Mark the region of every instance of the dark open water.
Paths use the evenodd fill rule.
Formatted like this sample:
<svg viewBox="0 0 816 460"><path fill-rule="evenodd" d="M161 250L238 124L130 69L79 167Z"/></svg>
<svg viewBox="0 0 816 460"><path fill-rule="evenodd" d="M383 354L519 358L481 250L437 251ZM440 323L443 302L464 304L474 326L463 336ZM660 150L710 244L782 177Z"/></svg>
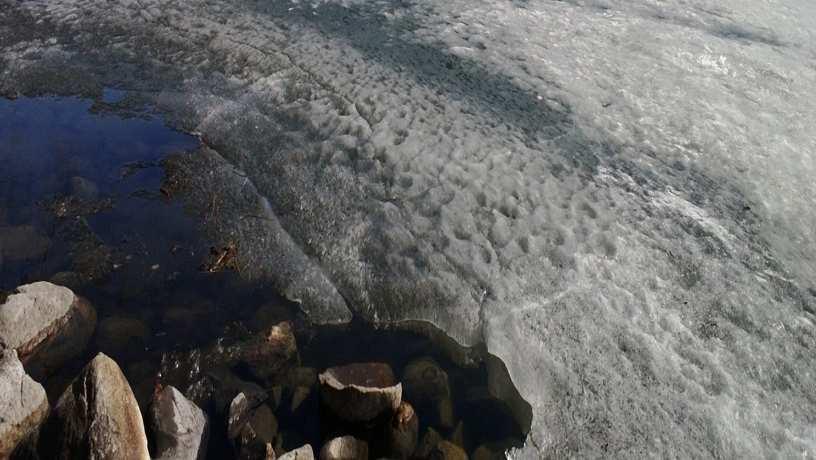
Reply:
<svg viewBox="0 0 816 460"><path fill-rule="evenodd" d="M272 319L294 321L303 365L323 370L326 366L366 361L390 362L398 378L405 364L416 357L433 356L449 374L456 416L465 423L469 452L481 443L499 442L507 446L521 443L521 431L498 402L480 397L486 384L485 367L459 368L432 342L413 333L375 330L364 325L322 330L312 329L299 314L297 308L266 287L245 283L235 272L206 273L200 268L211 260L209 241L196 231L195 218L162 189L163 170L161 160L168 154L196 149L197 138L167 128L161 117L131 103L125 92L107 91L101 100L91 101L72 98L0 99L0 290L9 291L26 282L48 280L67 285L92 302L100 318L96 336L86 353L43 382L53 403L78 370L99 350L118 360L142 406L148 403L164 353L241 340ZM314 391L295 415L285 405L276 413L282 430L296 433L292 436L318 447L327 431L343 431L322 415L318 397ZM212 428L211 459L230 454L217 423ZM432 417L418 408L422 429Z"/></svg>

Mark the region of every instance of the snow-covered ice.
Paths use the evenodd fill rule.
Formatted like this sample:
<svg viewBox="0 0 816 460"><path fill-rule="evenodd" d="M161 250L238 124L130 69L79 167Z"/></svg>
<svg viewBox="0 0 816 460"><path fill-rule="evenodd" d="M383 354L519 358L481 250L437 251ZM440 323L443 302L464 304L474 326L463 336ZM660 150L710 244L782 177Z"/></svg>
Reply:
<svg viewBox="0 0 816 460"><path fill-rule="evenodd" d="M212 180L235 212L268 213L267 219L233 219L218 230L239 237L257 276L271 278L324 320L353 313L375 321L428 320L467 346L482 342L505 363L517 387L533 409L532 431L524 448L510 454L517 457L812 457L816 455L816 231L816 3L805 0L628 0L404 1L84 0L0 1L0 93L97 93L107 85L130 91L157 105L181 128L200 134L208 146ZM281 269L281 261L300 261L305 268Z"/></svg>

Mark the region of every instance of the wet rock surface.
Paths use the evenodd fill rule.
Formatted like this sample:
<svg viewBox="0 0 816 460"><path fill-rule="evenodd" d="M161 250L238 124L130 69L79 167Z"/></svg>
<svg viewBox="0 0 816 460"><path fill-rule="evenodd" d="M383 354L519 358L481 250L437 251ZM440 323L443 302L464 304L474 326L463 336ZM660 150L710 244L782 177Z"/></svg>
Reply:
<svg viewBox="0 0 816 460"><path fill-rule="evenodd" d="M81 372L55 404L40 437L40 448L49 458L60 459L82 458L146 460L150 458L143 420L138 405L129 385L118 365L106 355L98 354Z"/></svg>
<svg viewBox="0 0 816 460"><path fill-rule="evenodd" d="M15 450L23 448L21 444L35 440L40 425L48 415L49 407L45 391L42 386L27 375L14 350L0 348L0 404L0 458L9 458Z"/></svg>

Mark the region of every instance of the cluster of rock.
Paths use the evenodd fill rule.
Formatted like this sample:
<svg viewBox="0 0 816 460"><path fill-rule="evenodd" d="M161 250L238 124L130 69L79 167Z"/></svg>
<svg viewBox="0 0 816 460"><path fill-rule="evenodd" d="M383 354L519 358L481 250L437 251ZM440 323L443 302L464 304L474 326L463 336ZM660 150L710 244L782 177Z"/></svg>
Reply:
<svg viewBox="0 0 816 460"><path fill-rule="evenodd" d="M144 416L130 385L116 362L105 354L97 354L71 382L55 403L50 404L42 385L36 381L84 351L96 326L95 308L66 288L43 281L20 287L0 303L0 458L45 458L150 459L202 460L208 455L214 437L228 447L227 456L243 459L334 460L363 460L371 458L465 460L463 425L455 422L447 373L431 358L417 359L404 367L400 383L386 363L356 363L330 368L322 372L302 366L291 323L282 322L265 327L262 332L240 343L166 356ZM315 450L290 430L280 426L276 413L296 413L318 391L322 416L334 421L323 428L323 444ZM470 454L473 459L504 458L502 453L482 446ZM420 438L420 422L414 404L430 415L425 432ZM99 337L107 336L106 330L116 325L100 325ZM430 426L435 426L450 434L446 439ZM208 368L204 373L190 370Z"/></svg>

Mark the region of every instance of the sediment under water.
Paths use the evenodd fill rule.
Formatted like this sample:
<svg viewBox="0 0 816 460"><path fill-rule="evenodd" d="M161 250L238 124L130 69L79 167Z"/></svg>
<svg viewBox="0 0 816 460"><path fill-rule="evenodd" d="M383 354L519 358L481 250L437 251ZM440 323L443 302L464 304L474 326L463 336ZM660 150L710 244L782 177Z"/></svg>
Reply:
<svg viewBox="0 0 816 460"><path fill-rule="evenodd" d="M289 320L294 326L302 366L319 372L333 365L372 361L389 363L399 380L408 364L424 357L434 360L447 375L456 425L441 426L433 407L417 406L421 433L432 427L446 437L453 437L461 420L466 436L459 440L468 453L487 443L502 449L521 444L528 427L520 426L505 403L490 396L484 361L460 367L438 343L422 335L400 330L379 330L358 322L342 327L313 328L297 307L266 286L245 280L225 260L230 248L213 247L196 224L201 217L187 211L161 184L164 175L162 159L169 154L197 148L197 138L169 129L158 114L134 105L126 92L108 91L96 102L74 98L27 98L0 101L0 207L0 290L9 291L26 282L46 280L65 285L92 302L98 311L99 323L94 339L82 355L64 367L40 378L53 403L80 369L99 351L113 357L124 371L144 412L157 383L182 384L184 380L161 374L168 367L185 370L184 358L193 350L238 343L272 323ZM287 449L307 442L318 448L328 435L357 430L326 414L315 389L294 411L291 404L280 404L276 412L281 432L287 432ZM214 423L209 449L214 458L227 458L234 453L225 436L225 421L210 413ZM240 368L218 369L249 381L253 378ZM198 375L209 373L206 362L196 363ZM294 396L286 389L284 399Z"/></svg>

